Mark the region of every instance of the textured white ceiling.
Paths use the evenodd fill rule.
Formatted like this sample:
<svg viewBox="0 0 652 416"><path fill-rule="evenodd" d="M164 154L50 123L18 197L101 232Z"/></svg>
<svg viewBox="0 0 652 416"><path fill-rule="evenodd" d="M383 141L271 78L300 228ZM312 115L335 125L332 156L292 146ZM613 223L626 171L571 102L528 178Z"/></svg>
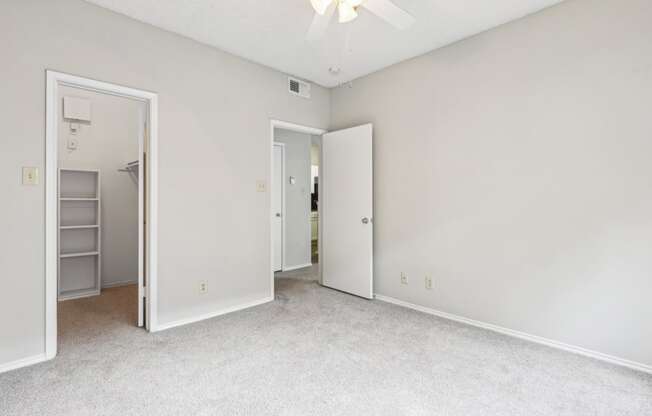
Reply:
<svg viewBox="0 0 652 416"><path fill-rule="evenodd" d="M396 4L410 13L418 20L409 30L399 31L365 10L361 10L359 18L348 24L339 24L334 18L324 39L315 43L309 43L303 39L314 15L310 0L88 0L87 1L161 28L180 34L250 60L328 87L332 87L497 26L558 3L563 0L393 0ZM340 72L336 77L329 72L329 67L340 67Z"/></svg>

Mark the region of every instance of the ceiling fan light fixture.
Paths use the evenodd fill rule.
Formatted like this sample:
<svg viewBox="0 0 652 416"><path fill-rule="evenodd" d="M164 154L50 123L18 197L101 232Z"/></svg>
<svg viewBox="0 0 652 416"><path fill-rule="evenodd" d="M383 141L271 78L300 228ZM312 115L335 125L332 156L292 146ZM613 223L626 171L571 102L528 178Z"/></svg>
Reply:
<svg viewBox="0 0 652 416"><path fill-rule="evenodd" d="M355 7L345 0L341 0L338 5L339 22L344 23L349 22L357 18L358 14Z"/></svg>
<svg viewBox="0 0 652 416"><path fill-rule="evenodd" d="M320 15L324 15L326 11L330 5L333 1L334 0L310 0L312 6L316 12Z"/></svg>

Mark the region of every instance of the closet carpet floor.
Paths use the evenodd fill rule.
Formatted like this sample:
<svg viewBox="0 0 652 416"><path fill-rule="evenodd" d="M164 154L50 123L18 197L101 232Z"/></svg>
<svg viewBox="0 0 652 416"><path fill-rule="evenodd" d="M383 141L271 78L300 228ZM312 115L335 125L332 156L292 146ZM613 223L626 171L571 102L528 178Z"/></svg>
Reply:
<svg viewBox="0 0 652 416"><path fill-rule="evenodd" d="M151 334L135 327L135 286L105 290L101 296L60 303L60 354L52 361L0 375L0 415L391 415L517 415L538 416L589 415L593 416L652 415L652 376L620 367L439 318L378 301L368 301L319 286L314 279L315 267L276 278L277 295L274 302L182 327Z"/></svg>

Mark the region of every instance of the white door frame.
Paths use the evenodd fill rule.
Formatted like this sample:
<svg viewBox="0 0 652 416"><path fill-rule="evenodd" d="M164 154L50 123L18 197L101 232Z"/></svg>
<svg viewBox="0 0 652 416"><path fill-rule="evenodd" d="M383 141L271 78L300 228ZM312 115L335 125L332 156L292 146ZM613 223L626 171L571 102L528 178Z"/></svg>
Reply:
<svg viewBox="0 0 652 416"><path fill-rule="evenodd" d="M157 331L157 236L158 224L157 220L158 202L158 97L156 93L90 79L59 72L46 70L47 81L46 94L45 188L46 193L45 210L45 349L46 360L54 358L57 353L57 304L58 300L57 279L58 245L57 241L58 229L58 188L58 131L60 104L58 98L58 90L61 85L138 100L147 104L147 117L149 130L147 171L145 176L147 180L147 211L146 248L147 252L146 277L147 285L145 302L147 325L150 331Z"/></svg>
<svg viewBox="0 0 652 416"><path fill-rule="evenodd" d="M282 179L281 188L281 225L282 229L281 234L281 271L286 270L286 224L285 220L286 214L286 189L285 182L286 156L285 143L273 142L273 146L278 146L281 150L282 158L281 175ZM274 173L272 170L272 179L270 182L272 186L271 192L275 192L273 181ZM272 215L275 215L273 208L272 211ZM272 161L274 161L274 157L272 155ZM274 254L273 248L272 246L272 254ZM274 196L272 193L272 201ZM274 258L272 257L272 262Z"/></svg>
<svg viewBox="0 0 652 416"><path fill-rule="evenodd" d="M321 136L329 131L326 130L279 120L270 119L270 143L269 147L270 155L270 166L268 183L271 185L274 172L274 156L273 147L275 142L274 137L274 132L275 128L287 130L295 132ZM273 204L273 189L270 189L269 196L269 204L270 249L270 263L269 268L270 272L271 292L271 298L273 299L275 295L275 286L273 264L274 259L273 220L272 208ZM318 246L321 247L321 231L319 234ZM319 203L319 211L320 219L322 214L321 209L321 203ZM283 265L285 268L285 249L283 255ZM285 246L285 237L282 242ZM285 218L283 223L285 227ZM285 216L285 212L281 215ZM321 220L319 225L321 228Z"/></svg>

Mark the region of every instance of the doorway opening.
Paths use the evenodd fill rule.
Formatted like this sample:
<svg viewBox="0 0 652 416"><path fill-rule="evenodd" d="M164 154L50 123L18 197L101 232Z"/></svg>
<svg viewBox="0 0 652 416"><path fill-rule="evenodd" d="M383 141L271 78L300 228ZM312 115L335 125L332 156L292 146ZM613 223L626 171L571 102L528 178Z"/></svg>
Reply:
<svg viewBox="0 0 652 416"><path fill-rule="evenodd" d="M157 100L156 94L47 70L46 194L46 358L54 358L59 342L77 339L82 333L99 330L98 326L132 325L151 330L156 328L155 286L156 282L156 141L157 133L156 122Z"/></svg>
<svg viewBox="0 0 652 416"><path fill-rule="evenodd" d="M290 293L289 289L301 287L307 281L314 281L326 287L368 299L373 299L373 125L367 124L333 132L272 120L270 149L271 157L270 183L271 277L272 296L276 296L275 283L283 284L279 296Z"/></svg>
<svg viewBox="0 0 652 416"><path fill-rule="evenodd" d="M273 126L271 198L272 202L272 267L275 281L292 278L306 280L319 281L319 237L319 178L318 171L322 130L285 124Z"/></svg>
<svg viewBox="0 0 652 416"><path fill-rule="evenodd" d="M311 212L310 216L311 220L311 260L313 264L319 264L319 177L319 171L321 151L321 137L312 136L311 141L310 158L311 168L311 180L310 184L311 188Z"/></svg>
<svg viewBox="0 0 652 416"><path fill-rule="evenodd" d="M320 157L321 136L325 130L272 120L271 134L272 154L272 165L270 193L271 201L271 246L272 292L279 279L296 279L320 281L319 252L319 180L318 169Z"/></svg>

